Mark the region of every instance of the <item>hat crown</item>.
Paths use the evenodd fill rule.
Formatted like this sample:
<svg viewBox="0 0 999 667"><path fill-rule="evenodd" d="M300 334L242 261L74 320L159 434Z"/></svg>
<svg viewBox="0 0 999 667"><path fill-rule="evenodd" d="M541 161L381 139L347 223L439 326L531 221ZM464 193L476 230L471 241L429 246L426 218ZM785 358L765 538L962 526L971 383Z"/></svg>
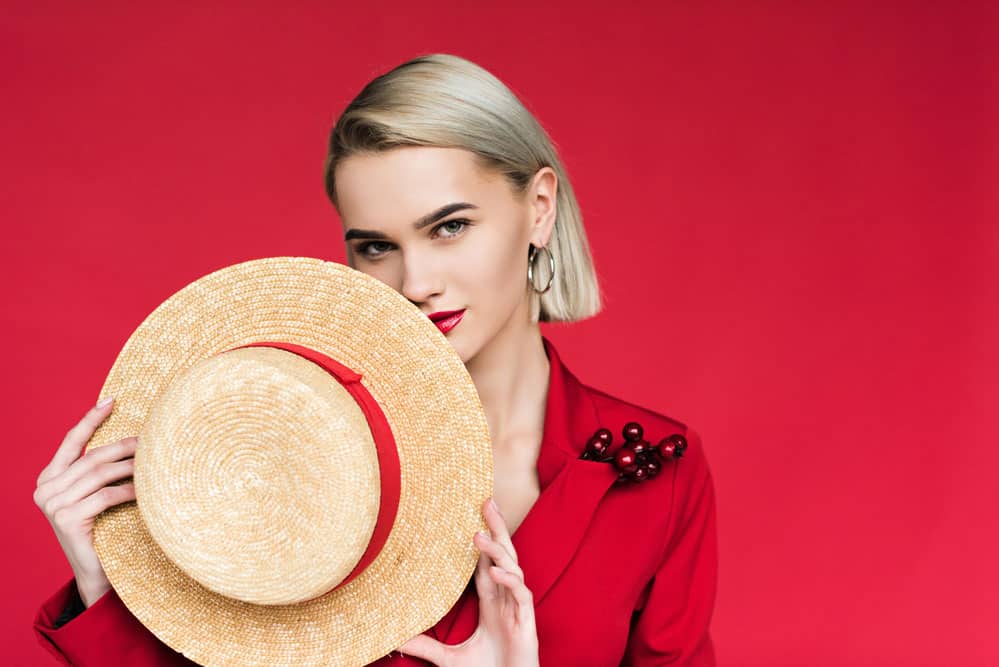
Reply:
<svg viewBox="0 0 999 667"><path fill-rule="evenodd" d="M380 482L376 447L364 413L347 390L327 370L292 352L264 346L230 350L202 360L175 377L153 406L139 436L134 475L138 505L148 531L167 557L190 577L213 592L255 604L274 605L299 603L322 595L343 581L362 557L373 532L379 510Z"/></svg>

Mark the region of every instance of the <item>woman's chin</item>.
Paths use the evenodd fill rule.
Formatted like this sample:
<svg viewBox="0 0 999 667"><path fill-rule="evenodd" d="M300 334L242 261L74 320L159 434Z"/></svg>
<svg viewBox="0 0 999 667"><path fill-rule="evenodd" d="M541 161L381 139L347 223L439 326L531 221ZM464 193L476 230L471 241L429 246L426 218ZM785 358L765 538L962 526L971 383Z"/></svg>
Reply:
<svg viewBox="0 0 999 667"><path fill-rule="evenodd" d="M467 366L469 362L475 355L476 351L469 348L466 341L462 341L461 336L455 336L453 331L447 337L448 341L463 363Z"/></svg>
<svg viewBox="0 0 999 667"><path fill-rule="evenodd" d="M472 356L465 353L464 348L461 344L456 342L449 339L449 341L461 360L463 364L467 365L471 357Z"/></svg>

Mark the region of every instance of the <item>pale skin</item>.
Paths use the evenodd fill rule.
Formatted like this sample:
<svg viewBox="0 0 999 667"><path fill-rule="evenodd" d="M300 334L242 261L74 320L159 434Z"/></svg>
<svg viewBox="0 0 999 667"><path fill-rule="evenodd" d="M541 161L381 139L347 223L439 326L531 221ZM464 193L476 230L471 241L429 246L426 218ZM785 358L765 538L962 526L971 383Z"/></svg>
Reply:
<svg viewBox="0 0 999 667"><path fill-rule="evenodd" d="M355 229L380 234L380 238L351 238L346 241L349 265L389 284L425 313L466 309L461 323L446 334L476 385L487 419L493 445L495 477L494 498L482 508L488 531L471 537L480 554L474 578L479 599L479 626L468 640L458 645L445 645L423 634L409 640L398 649L444 667L467 665L525 666L538 665L538 647L532 594L525 584L511 537L540 494L535 469L542 436L549 370L538 324L530 321L530 288L526 282L528 247L547 245L555 219L556 174L548 167L538 170L524 193L516 193L502 175L477 165L468 151L450 148L404 147L373 155L354 155L337 166L336 177L339 211L346 235ZM132 476L137 438L133 437L81 454L93 433L112 411L113 403L92 409L70 430L38 478L33 499L49 521L73 571L83 603L88 607L111 589L94 549L92 530L95 517L109 507L136 499L133 483L112 484ZM414 222L456 201L472 204L475 208L454 211L417 230Z"/></svg>

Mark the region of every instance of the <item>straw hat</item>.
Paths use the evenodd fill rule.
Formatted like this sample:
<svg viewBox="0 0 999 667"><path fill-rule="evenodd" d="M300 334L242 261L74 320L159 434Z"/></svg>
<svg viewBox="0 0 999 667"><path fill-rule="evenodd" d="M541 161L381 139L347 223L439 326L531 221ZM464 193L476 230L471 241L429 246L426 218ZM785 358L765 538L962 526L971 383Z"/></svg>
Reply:
<svg viewBox="0 0 999 667"><path fill-rule="evenodd" d="M116 396L116 408L89 441L87 450L138 434L134 479L137 500L110 508L96 518L94 545L113 588L130 611L163 642L201 665L361 665L375 660L436 623L454 604L470 579L479 556L471 536L484 527L480 506L492 493L492 455L485 417L475 388L460 358L434 324L405 298L376 279L341 264L305 257L270 257L229 266L192 282L159 305L130 336L112 367L100 393Z"/></svg>

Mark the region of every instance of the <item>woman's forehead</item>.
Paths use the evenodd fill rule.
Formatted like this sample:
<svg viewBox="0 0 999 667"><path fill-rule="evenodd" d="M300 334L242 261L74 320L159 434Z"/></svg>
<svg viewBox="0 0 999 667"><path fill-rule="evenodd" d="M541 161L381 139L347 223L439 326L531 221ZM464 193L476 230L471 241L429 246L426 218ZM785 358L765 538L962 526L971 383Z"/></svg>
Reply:
<svg viewBox="0 0 999 667"><path fill-rule="evenodd" d="M469 202L481 208L496 202L497 195L504 191L502 175L489 173L480 166L471 152L461 149L430 147L401 147L378 153L358 154L345 159L337 166L335 180L341 217L347 227L369 228L410 224L443 206L456 202Z"/></svg>

